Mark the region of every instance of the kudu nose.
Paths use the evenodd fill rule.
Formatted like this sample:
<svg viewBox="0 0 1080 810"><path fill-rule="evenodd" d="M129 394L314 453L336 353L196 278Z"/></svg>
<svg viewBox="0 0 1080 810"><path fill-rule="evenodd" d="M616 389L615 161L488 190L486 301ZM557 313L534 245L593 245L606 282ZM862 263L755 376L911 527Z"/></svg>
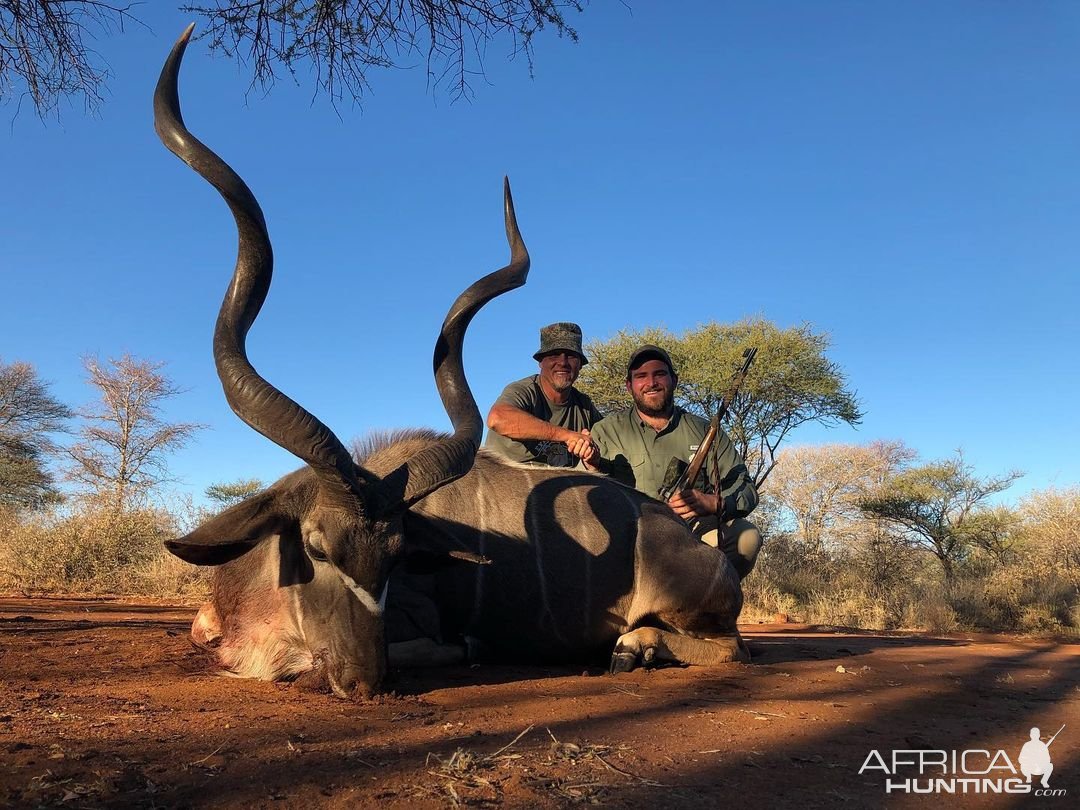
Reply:
<svg viewBox="0 0 1080 810"><path fill-rule="evenodd" d="M329 673L329 681L331 689L337 697L367 699L378 693L385 673L385 662L377 661L367 664L360 664L345 662L336 673Z"/></svg>

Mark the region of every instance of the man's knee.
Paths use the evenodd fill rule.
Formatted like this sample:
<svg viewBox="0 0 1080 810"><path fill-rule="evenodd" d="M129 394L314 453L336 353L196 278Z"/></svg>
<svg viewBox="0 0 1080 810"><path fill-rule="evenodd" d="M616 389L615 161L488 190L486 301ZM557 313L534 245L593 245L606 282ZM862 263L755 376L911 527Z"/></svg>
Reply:
<svg viewBox="0 0 1080 810"><path fill-rule="evenodd" d="M762 536L758 528L746 519L738 518L724 524L721 528L722 533L721 546L725 553L731 561L741 579L745 578L753 568L762 545Z"/></svg>

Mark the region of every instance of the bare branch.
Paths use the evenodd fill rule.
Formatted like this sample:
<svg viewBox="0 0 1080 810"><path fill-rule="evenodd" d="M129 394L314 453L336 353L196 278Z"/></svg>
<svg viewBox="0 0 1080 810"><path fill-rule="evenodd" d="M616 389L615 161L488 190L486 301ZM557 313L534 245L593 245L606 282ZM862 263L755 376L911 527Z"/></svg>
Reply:
<svg viewBox="0 0 1080 810"><path fill-rule="evenodd" d="M0 0L0 103L11 102L29 97L40 118L56 111L61 98L81 98L86 109L93 112L103 100L103 87L109 75L108 65L88 43L100 36L123 32L125 23L138 22L131 14L132 4L116 4L94 0Z"/></svg>
<svg viewBox="0 0 1080 810"><path fill-rule="evenodd" d="M68 449L71 462L67 475L69 479L82 485L103 499L117 511L131 507L155 487L169 480L166 458L168 454L185 446L202 426L192 423L169 423L161 418L160 411L163 401L181 392L162 372L165 363L142 360L126 355L104 364L92 357L83 358L89 381L99 392L100 399L96 406L83 410L80 414L86 423L79 432L81 440Z"/></svg>
<svg viewBox="0 0 1080 810"><path fill-rule="evenodd" d="M424 59L431 90L446 87L453 100L471 97L470 77L483 75L487 44L500 36L510 36L512 56L524 54L532 71L534 34L549 27L576 42L578 34L565 20L566 11L582 12L585 3L569 0L331 0L297 3L290 0L217 0L213 5L187 5L182 8L205 18L203 37L209 39L211 48L251 65L252 87L271 88L283 71L294 78L303 66L312 72L318 90L324 91L335 105L348 98L358 103L369 88L368 71L371 67L404 68L413 66L413 60Z"/></svg>

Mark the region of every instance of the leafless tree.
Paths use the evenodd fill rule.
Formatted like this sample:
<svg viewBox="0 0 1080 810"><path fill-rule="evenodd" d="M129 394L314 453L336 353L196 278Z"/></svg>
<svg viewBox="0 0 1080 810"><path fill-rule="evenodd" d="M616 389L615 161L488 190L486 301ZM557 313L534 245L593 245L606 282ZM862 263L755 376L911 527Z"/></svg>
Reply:
<svg viewBox="0 0 1080 810"><path fill-rule="evenodd" d="M45 466L46 459L58 450L49 434L65 431L67 421L72 415L71 410L52 396L32 365L24 362L5 363L0 360L0 504L16 507L38 507L58 497L52 478Z"/></svg>
<svg viewBox="0 0 1080 810"><path fill-rule="evenodd" d="M567 12L582 12L587 0L266 0L216 0L212 3L181 5L181 9L203 18L201 33L212 49L251 65L253 86L270 88L282 72L295 79L301 72L312 75L317 91L325 92L335 105L346 98L358 102L369 88L368 69L375 67L408 67L424 61L432 90L445 89L453 99L471 96L470 81L483 76L487 45L500 38L509 38L511 56L523 54L532 70L534 35L547 28L576 42L578 34L566 21ZM123 32L128 25L141 23L133 12L138 3L115 3L102 0L0 0L0 102L31 100L39 117L56 111L62 99L79 98L91 112L101 103L109 66L91 44L99 37Z"/></svg>
<svg viewBox="0 0 1080 810"><path fill-rule="evenodd" d="M212 5L191 5L182 7L205 18L212 48L243 60L250 60L254 84L271 87L282 68L294 77L300 64L310 64L318 88L327 93L335 104L346 97L358 101L369 87L367 72L371 67L408 67L417 57L424 57L431 88L445 86L453 99L471 96L470 78L483 76L486 46L504 34L511 39L511 55L524 54L532 71L534 34L548 27L576 42L578 32L566 22L565 12L581 12L587 0L323 0L298 4L291 0L218 0Z"/></svg>
<svg viewBox="0 0 1080 810"><path fill-rule="evenodd" d="M109 75L108 65L88 43L99 35L123 31L125 24L135 21L130 12L131 4L117 4L95 0L0 0L0 99L5 102L29 97L40 117L56 110L61 98L80 98L88 109L93 110L101 103L104 85Z"/></svg>
<svg viewBox="0 0 1080 810"><path fill-rule="evenodd" d="M157 485L169 480L166 459L168 454L183 447L202 426L192 423L172 423L164 421L160 414L162 403L181 391L162 373L163 363L124 356L103 364L95 357L86 357L83 361L90 382L100 393L100 401L79 414L86 422L79 431L80 440L69 449L71 460L68 473L70 479L84 486L112 510L119 512L134 506Z"/></svg>
<svg viewBox="0 0 1080 810"><path fill-rule="evenodd" d="M778 463L769 480L769 487L764 496L784 523L792 526L795 535L805 548L815 554L825 551L829 546L850 547L856 539L867 534L867 522L859 506L862 499L915 458L915 452L898 441L877 441L866 445L840 444L812 445L784 449L778 456Z"/></svg>

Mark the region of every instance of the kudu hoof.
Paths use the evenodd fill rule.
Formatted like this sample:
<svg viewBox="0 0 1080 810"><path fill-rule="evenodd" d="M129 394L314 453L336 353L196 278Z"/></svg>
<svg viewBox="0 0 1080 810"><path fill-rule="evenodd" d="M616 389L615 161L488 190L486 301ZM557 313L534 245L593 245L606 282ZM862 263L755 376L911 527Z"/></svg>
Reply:
<svg viewBox="0 0 1080 810"><path fill-rule="evenodd" d="M623 652L617 651L612 654L609 669L610 674L615 674L633 671L638 665L638 658L636 654L631 652Z"/></svg>
<svg viewBox="0 0 1080 810"><path fill-rule="evenodd" d="M656 665L656 648L652 646L645 646L636 650L621 646L616 648L612 656L609 670L611 674L632 671L640 666L650 668Z"/></svg>

